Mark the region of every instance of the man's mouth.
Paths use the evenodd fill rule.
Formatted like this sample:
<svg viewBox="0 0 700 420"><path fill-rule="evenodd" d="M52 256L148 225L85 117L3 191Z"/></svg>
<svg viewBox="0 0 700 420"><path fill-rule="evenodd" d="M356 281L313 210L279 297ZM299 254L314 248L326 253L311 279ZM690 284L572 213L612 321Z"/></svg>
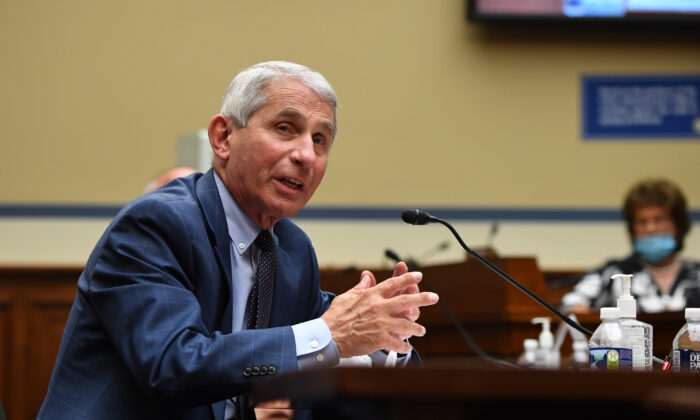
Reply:
<svg viewBox="0 0 700 420"><path fill-rule="evenodd" d="M279 181L283 184L291 188L299 190L303 188L303 184L295 180L287 178L283 178Z"/></svg>

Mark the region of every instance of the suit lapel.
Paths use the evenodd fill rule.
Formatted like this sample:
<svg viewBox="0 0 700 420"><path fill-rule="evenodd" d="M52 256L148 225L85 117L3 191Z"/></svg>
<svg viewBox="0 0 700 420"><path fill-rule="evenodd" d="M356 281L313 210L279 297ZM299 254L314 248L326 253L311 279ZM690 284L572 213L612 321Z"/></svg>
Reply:
<svg viewBox="0 0 700 420"><path fill-rule="evenodd" d="M208 231L209 239L213 248L221 270L225 273L226 281L225 289L231 296L231 280L230 241L225 214L219 196L214 177L214 173L211 169L203 176L198 179L195 187L198 200L208 227ZM231 332L231 316L224 320L222 325L227 326L224 332Z"/></svg>

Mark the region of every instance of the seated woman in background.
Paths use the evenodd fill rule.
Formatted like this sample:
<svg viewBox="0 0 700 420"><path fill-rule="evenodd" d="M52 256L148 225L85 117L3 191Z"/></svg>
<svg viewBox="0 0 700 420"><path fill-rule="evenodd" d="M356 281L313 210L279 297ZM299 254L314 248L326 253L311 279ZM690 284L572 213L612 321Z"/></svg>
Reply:
<svg viewBox="0 0 700 420"><path fill-rule="evenodd" d="M678 254L683 248L684 239L690 228L690 219L685 198L677 186L668 181L651 179L641 182L631 188L624 201L623 215L634 247L633 254L622 260L610 261L602 267L586 274L577 284L574 289L563 297L562 306L565 311L576 313L591 313L593 308L616 306L617 299L622 292L621 280L611 280L613 274L633 274L631 293L636 299L639 312L681 311L687 306L699 305L700 295L700 266L697 262L679 259Z"/></svg>

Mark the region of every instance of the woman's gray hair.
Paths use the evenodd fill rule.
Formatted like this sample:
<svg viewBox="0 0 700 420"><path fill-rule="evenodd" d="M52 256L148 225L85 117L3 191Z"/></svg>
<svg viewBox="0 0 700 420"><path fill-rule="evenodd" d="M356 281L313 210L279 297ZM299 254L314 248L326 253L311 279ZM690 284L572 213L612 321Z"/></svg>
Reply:
<svg viewBox="0 0 700 420"><path fill-rule="evenodd" d="M292 78L296 79L314 91L323 99L331 104L334 110L334 119L337 107L337 97L328 81L319 73L305 66L285 61L270 61L254 65L240 72L231 82L224 95L220 113L234 121L238 127L246 127L252 114L266 104L265 88L274 80ZM335 132L334 138L337 131L337 124L334 120Z"/></svg>

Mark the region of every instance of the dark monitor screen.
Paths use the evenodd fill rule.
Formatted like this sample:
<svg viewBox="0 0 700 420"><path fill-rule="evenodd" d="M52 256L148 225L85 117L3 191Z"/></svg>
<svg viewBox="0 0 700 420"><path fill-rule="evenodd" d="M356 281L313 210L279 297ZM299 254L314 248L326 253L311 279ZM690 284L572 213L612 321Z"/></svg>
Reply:
<svg viewBox="0 0 700 420"><path fill-rule="evenodd" d="M564 21L568 22L581 21L622 21L647 23L668 22L700 23L700 0L468 0L468 18L473 21Z"/></svg>

